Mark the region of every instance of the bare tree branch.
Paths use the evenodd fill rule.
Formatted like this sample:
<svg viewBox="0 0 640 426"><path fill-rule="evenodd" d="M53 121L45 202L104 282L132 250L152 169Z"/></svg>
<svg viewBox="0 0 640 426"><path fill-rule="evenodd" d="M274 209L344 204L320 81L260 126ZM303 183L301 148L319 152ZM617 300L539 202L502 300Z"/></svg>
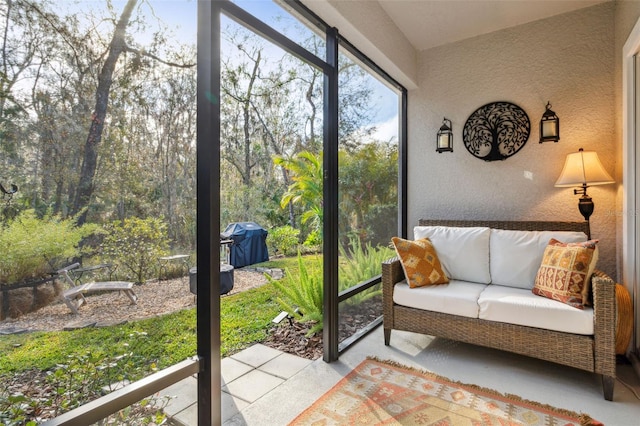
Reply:
<svg viewBox="0 0 640 426"><path fill-rule="evenodd" d="M191 68L196 66L196 63L191 63L181 64L165 60L151 53L144 50L134 48L130 46L125 44L123 50L129 52L136 54L140 56L145 56L153 59L166 65L174 67L183 68Z"/></svg>

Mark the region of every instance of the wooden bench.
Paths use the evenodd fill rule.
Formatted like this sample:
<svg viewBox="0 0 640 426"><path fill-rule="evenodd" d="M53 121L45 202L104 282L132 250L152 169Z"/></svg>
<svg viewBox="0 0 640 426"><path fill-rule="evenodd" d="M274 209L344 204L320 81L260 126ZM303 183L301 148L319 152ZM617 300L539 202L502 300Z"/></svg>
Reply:
<svg viewBox="0 0 640 426"><path fill-rule="evenodd" d="M78 308L87 302L84 296L85 294L106 291L122 291L131 300L132 304L137 304L138 297L133 290L133 282L115 281L110 281L106 282L92 282L75 286L63 292L63 299L65 303L74 314L78 314Z"/></svg>
<svg viewBox="0 0 640 426"><path fill-rule="evenodd" d="M78 314L78 308L88 301L84 297L85 294L108 291L115 291L124 292L133 304L137 304L138 297L133 290L134 282L118 281L92 282L84 284L76 285L68 273L78 267L79 263L75 263L57 271L57 274L62 275L71 286L69 289L63 292L63 300L67 306L74 314Z"/></svg>

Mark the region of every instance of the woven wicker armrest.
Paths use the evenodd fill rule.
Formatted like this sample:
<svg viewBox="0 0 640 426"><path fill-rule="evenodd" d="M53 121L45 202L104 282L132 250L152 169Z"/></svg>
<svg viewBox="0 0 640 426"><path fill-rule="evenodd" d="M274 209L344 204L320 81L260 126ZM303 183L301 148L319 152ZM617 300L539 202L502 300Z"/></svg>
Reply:
<svg viewBox="0 0 640 426"><path fill-rule="evenodd" d="M385 281L386 280L393 285L405 279L404 271L398 257L394 257L382 262L382 280Z"/></svg>
<svg viewBox="0 0 640 426"><path fill-rule="evenodd" d="M595 270L592 279L592 284L594 315L594 340L595 362L595 372L608 376L615 376L616 371L615 360L616 309L615 282L608 275L601 271Z"/></svg>
<svg viewBox="0 0 640 426"><path fill-rule="evenodd" d="M402 266L398 258L397 257L386 260L382 264L382 277L383 299L385 306L389 302L391 307L393 303L393 289L395 284L401 281L405 278Z"/></svg>
<svg viewBox="0 0 640 426"><path fill-rule="evenodd" d="M389 345L390 330L394 327L393 320L394 316L393 307L393 292L395 284L403 280L404 278L404 272L398 257L382 262L382 280L383 302L383 307L385 335L385 344Z"/></svg>

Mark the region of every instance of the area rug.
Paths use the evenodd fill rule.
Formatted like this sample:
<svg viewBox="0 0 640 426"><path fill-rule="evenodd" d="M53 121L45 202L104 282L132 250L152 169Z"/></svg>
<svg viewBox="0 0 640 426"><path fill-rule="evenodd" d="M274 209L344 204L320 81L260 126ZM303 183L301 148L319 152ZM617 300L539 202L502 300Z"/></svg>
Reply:
<svg viewBox="0 0 640 426"><path fill-rule="evenodd" d="M335 425L436 425L440 426L459 425L481 426L488 425L556 425L560 426L579 425L603 425L588 416L521 399L517 396L503 395L495 391L472 385L457 383L431 373L418 371L387 361L369 359L364 361L324 395L289 424L314 426Z"/></svg>

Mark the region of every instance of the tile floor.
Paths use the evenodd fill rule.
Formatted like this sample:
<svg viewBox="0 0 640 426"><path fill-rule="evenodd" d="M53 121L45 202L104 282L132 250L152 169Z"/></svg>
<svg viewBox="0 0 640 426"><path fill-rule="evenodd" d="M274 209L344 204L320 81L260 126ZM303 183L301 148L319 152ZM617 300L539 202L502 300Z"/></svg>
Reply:
<svg viewBox="0 0 640 426"><path fill-rule="evenodd" d="M238 353L223 359L221 363L222 387L222 423L226 422L265 395L270 392L313 362L260 344L256 344ZM165 389L161 394L171 396L171 400L165 411L175 424L193 426L197 424L197 382L195 377L190 377Z"/></svg>

